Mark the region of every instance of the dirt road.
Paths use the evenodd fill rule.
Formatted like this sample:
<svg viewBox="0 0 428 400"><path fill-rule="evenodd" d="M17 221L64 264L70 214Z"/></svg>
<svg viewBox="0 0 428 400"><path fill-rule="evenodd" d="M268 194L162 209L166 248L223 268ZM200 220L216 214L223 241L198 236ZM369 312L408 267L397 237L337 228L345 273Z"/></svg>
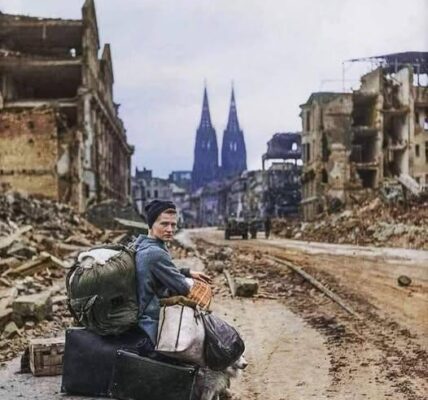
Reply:
<svg viewBox="0 0 428 400"><path fill-rule="evenodd" d="M224 241L222 231L204 229L191 231L191 236L196 240L204 239L199 248L221 249L225 246L234 248L238 259L244 263L231 272L240 276L264 276L265 272L246 266L251 263L251 254L260 253L255 262L260 264L268 253L290 261L303 268L339 295L362 316L361 320L352 317L293 273L285 271L265 277L265 292L271 286L289 288L271 300L239 300L229 298L225 293L216 299L216 309L241 328L248 347L247 354L250 364L241 381L233 384L234 391L239 399L289 400L314 399L425 399L428 392L427 380L428 286L428 252L394 251L346 246L316 245L298 243L293 245L282 239L245 241L239 240ZM411 286L403 289L397 285L397 276L405 274L412 278ZM218 286L227 285L220 274L216 282Z"/></svg>
<svg viewBox="0 0 428 400"><path fill-rule="evenodd" d="M214 277L216 291L214 310L240 329L246 343L246 356L250 364L240 379L232 382L233 400L361 400L425 400L428 392L427 380L428 294L428 252L420 252L324 244L315 244L277 239L239 240L223 241L223 232L211 229L201 229L182 233L181 240L184 247L193 247L192 255L197 257L176 260L178 265L201 270L205 266ZM59 394L61 377L36 378L29 375L16 375L19 365L19 358L0 370L0 398L28 400L33 399L54 400L73 398ZM232 298L224 276L211 268L218 259L221 265L227 265L233 275L257 278L260 284L259 296L251 299ZM361 316L360 320L350 315L288 268L268 260L268 255L274 255L301 267L337 294ZM410 276L413 284L406 288L397 286L397 277L402 274Z"/></svg>

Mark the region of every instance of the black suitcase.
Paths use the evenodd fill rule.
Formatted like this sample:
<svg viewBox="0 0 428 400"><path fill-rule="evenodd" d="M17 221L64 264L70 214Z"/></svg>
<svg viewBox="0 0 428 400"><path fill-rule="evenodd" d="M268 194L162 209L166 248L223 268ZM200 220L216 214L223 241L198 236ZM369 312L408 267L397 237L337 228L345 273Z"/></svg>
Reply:
<svg viewBox="0 0 428 400"><path fill-rule="evenodd" d="M63 364L63 370L61 391L70 394L93 396L107 396L109 385L113 370L113 366L116 358L116 351L119 349L126 349L132 351L136 351L137 343L142 339L142 333L137 330L116 336L99 336L83 328L72 328L66 330L66 337Z"/></svg>
<svg viewBox="0 0 428 400"><path fill-rule="evenodd" d="M139 356L129 352L118 350L110 388L110 396L120 400L190 400L192 396L193 388L197 372L197 367L186 365L180 365L167 363Z"/></svg>

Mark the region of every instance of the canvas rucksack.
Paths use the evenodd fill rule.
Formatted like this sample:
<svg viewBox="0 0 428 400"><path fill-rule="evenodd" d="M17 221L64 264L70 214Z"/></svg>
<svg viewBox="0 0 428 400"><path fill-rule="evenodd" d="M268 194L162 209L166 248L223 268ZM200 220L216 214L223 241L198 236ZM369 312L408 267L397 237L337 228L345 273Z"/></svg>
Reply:
<svg viewBox="0 0 428 400"><path fill-rule="evenodd" d="M79 324L100 335L116 335L126 331L137 324L138 310L135 269L135 250L133 246L115 245L103 245L92 249L84 254L85 258L79 257L74 264L66 278L66 283L69 309ZM104 261L103 253L107 254ZM101 259L96 255L101 253Z"/></svg>

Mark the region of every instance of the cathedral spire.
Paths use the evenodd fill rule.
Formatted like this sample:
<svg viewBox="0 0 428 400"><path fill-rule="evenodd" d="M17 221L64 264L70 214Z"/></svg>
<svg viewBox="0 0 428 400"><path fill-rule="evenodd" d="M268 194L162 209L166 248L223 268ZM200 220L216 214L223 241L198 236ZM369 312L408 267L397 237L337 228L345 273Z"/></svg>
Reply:
<svg viewBox="0 0 428 400"><path fill-rule="evenodd" d="M239 124L237 113L235 97L234 88L232 83L231 97L230 104L228 121L226 130L232 131L239 132L240 129Z"/></svg>
<svg viewBox="0 0 428 400"><path fill-rule="evenodd" d="M203 99L202 111L200 123L196 133L196 138L194 152L194 161L192 175L192 188L195 190L218 178L218 149L216 133L211 121L208 99L206 84L205 83Z"/></svg>
<svg viewBox="0 0 428 400"><path fill-rule="evenodd" d="M208 98L207 89L206 84L204 88L203 102L201 118L199 128L208 128L212 127L211 119L210 114Z"/></svg>
<svg viewBox="0 0 428 400"><path fill-rule="evenodd" d="M223 135L222 151L221 156L222 161L221 164L222 175L225 177L233 176L239 174L247 168L246 159L246 146L243 132L240 128L237 114L234 87L232 82L231 98L230 101L229 113L227 125Z"/></svg>

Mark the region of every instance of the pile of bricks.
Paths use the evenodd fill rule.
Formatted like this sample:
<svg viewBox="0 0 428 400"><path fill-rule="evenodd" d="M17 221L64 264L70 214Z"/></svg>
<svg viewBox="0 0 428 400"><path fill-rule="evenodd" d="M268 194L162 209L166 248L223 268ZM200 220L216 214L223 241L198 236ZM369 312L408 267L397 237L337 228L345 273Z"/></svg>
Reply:
<svg viewBox="0 0 428 400"><path fill-rule="evenodd" d="M91 224L69 206L51 201L32 198L18 193L0 194L0 363L12 358L28 346L28 341L32 338L63 335L64 328L72 324L72 319L67 309L66 302L65 275L79 252L87 249L96 244L109 243L117 243L127 237L127 230L110 230L100 229Z"/></svg>
<svg viewBox="0 0 428 400"><path fill-rule="evenodd" d="M320 215L315 221L306 222L278 219L273 221L273 233L281 237L309 241L377 246L399 247L428 250L428 201L409 202L405 204L388 203L383 201L378 196L373 199L368 199L361 204L340 212Z"/></svg>

